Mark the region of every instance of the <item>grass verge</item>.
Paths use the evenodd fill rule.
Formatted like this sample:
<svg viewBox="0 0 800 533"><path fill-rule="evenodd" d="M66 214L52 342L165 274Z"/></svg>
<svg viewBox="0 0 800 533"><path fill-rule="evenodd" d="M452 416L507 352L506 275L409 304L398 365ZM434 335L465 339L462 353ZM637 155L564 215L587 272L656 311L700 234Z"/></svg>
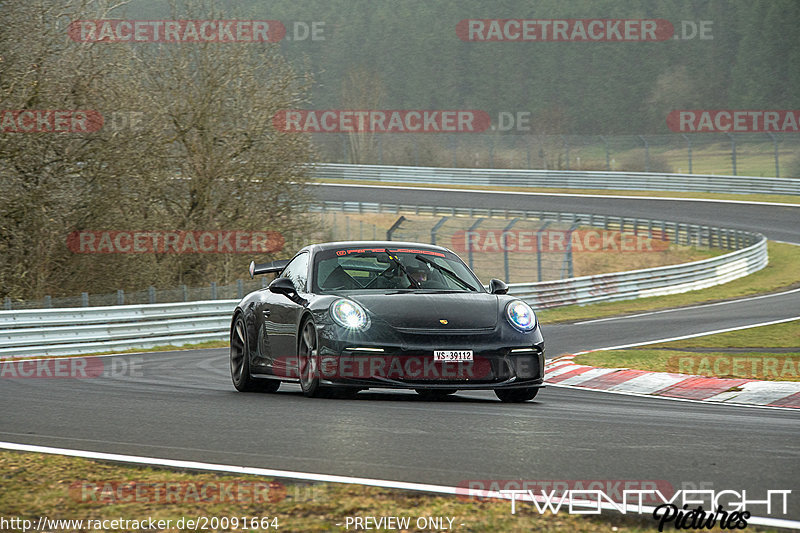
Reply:
<svg viewBox="0 0 800 533"><path fill-rule="evenodd" d="M346 517L387 516L410 517L412 526L405 531L418 531L413 525L418 517L440 517L453 519L452 531L460 532L504 531L583 532L618 531L625 532L657 532L656 521L649 516L639 517L606 512L601 515L538 514L531 504L518 503L516 514L510 515L510 502L490 500L480 501L391 489L327 483L314 484L269 480L262 477L221 475L126 465L70 457L0 450L0 512L4 518L21 517L37 522L40 516L70 520L141 520L146 519L171 520L171 526L160 531L193 531L197 529L175 527L181 518L192 519L199 517L264 517L277 518L278 531L289 532L343 531ZM210 531L248 531L239 529L217 527ZM89 527L71 527L70 531L91 531ZM202 501L203 489L211 501ZM102 531L121 531L125 529L106 528ZM252 531L276 531L272 529L250 529ZM757 527L755 531L772 531ZM233 487L228 492L220 487Z"/></svg>
<svg viewBox="0 0 800 533"><path fill-rule="evenodd" d="M608 302L582 306L568 306L560 308L543 310L536 312L543 324L602 318L648 311L686 306L781 291L800 286L800 273L796 267L800 262L800 246L773 242L768 242L769 264L761 270L745 277L720 285L686 293L616 302Z"/></svg>
<svg viewBox="0 0 800 533"><path fill-rule="evenodd" d="M128 354L139 353L158 352L188 350L218 348L229 348L229 341L225 340L223 341L208 341L200 343L180 345L162 345L149 348L133 348L124 350L96 352L81 354L76 354L59 356L29 357L16 357L0 358L0 362L7 360L20 361L33 359L74 357L89 357L101 355Z"/></svg>
<svg viewBox="0 0 800 533"><path fill-rule="evenodd" d="M800 381L800 320L785 323L700 337L621 350L599 351L578 356L573 360L577 363L605 368L630 368L650 371L669 372L724 378L755 379L774 381Z"/></svg>

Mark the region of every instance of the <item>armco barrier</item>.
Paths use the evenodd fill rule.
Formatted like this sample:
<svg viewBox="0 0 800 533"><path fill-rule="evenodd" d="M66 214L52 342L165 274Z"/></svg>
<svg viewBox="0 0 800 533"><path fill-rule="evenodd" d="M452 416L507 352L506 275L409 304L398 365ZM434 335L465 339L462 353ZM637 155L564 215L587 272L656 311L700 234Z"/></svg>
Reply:
<svg viewBox="0 0 800 533"><path fill-rule="evenodd" d="M29 357L91 353L139 348L148 348L163 345L178 345L228 339L231 317L238 300L215 300L197 302L78 308L20 310L0 312L0 357Z"/></svg>
<svg viewBox="0 0 800 533"><path fill-rule="evenodd" d="M518 296L537 309L576 304L587 304L680 293L725 283L757 271L766 266L768 262L766 238L762 238L746 248L721 256L691 263L617 273L613 273L528 284L511 284L509 293Z"/></svg>
<svg viewBox="0 0 800 533"><path fill-rule="evenodd" d="M489 186L635 190L650 190L724 193L800 195L800 179L734 176L596 171L527 170L511 169L483 169L337 164L328 163L314 165L313 177L321 181L338 180L448 184Z"/></svg>
<svg viewBox="0 0 800 533"><path fill-rule="evenodd" d="M736 250L721 256L685 264L536 283L511 284L509 293L525 300L537 309L574 304L586 304L684 292L724 283L759 270L768 264L767 241L762 235L733 230L662 221L582 214L543 212L491 211L467 208L450 210L430 207L348 203L336 205L327 202L322 208L335 208L365 212L402 212L405 208L415 212L472 216L518 216L570 222L635 233L654 233L676 243L706 245ZM231 314L238 300L214 300L197 302L101 307L0 311L0 357L29 357L76 354L194 343L228 339Z"/></svg>

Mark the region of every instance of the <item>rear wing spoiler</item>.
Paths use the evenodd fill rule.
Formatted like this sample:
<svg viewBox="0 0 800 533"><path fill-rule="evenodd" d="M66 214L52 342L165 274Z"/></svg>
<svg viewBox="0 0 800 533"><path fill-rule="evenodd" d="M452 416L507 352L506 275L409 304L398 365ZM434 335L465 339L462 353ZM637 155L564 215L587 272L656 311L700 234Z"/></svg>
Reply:
<svg viewBox="0 0 800 533"><path fill-rule="evenodd" d="M289 262L289 260L277 260L267 263L256 264L253 260L249 266L249 272L251 279L256 275L281 272Z"/></svg>

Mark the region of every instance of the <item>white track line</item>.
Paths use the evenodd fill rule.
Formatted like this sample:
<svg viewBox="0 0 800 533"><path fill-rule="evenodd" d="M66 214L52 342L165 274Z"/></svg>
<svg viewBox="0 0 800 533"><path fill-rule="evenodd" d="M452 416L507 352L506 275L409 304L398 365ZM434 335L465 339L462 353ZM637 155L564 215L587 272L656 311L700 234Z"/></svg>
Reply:
<svg viewBox="0 0 800 533"><path fill-rule="evenodd" d="M794 317L754 324L692 334L668 338L615 346L601 348L578 352L572 355L581 355L599 351L605 351L623 349L628 348L675 341L724 333L783 323L800 320L800 315Z"/></svg>
<svg viewBox="0 0 800 533"><path fill-rule="evenodd" d="M322 186L329 186L365 188L410 190L427 191L473 193L522 195L535 196L548 196L590 198L628 199L696 202L724 203L771 206L792 207L800 208L800 204L738 200L691 198L648 196L590 194L565 193L554 193L519 191L486 190L482 189L466 189L425 186L418 187L410 186L377 185L367 184L347 184L331 182L314 182L309 185Z"/></svg>
<svg viewBox="0 0 800 533"><path fill-rule="evenodd" d="M673 308L635 314L595 319L572 323L572 325L580 325L607 321L620 320L665 313L709 307L732 304L780 296L800 292L800 288L790 290L778 293L769 294L724 301L711 303L701 304L690 306Z"/></svg>
<svg viewBox="0 0 800 533"><path fill-rule="evenodd" d="M465 488L437 485L332 475L228 465L117 454L12 443L0 441L0 449L77 457L100 460L185 469L232 473L236 474L287 478L292 479L334 483L353 484L413 491L452 495L464 495ZM752 517L748 520L750 524L793 529L800 529L800 521L762 517ZM483 491L482 497L501 499L510 499L510 497L493 491ZM642 506L642 510L648 513L653 513L654 507ZM603 509L614 510L614 505L601 505Z"/></svg>

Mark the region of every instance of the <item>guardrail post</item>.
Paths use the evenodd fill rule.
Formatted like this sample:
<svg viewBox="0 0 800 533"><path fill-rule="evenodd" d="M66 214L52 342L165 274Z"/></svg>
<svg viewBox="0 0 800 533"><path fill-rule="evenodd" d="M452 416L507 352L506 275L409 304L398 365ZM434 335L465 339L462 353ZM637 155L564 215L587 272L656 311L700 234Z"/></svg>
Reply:
<svg viewBox="0 0 800 533"><path fill-rule="evenodd" d="M650 172L649 145L647 141L644 137L643 135L638 135L638 138L643 142L645 151L645 172Z"/></svg>
<svg viewBox="0 0 800 533"><path fill-rule="evenodd" d="M188 300L188 289L186 285L184 283L182 286L181 284L181 288L183 300L185 302L189 301Z"/></svg>
<svg viewBox="0 0 800 533"><path fill-rule="evenodd" d="M681 134L681 136L685 139L687 143L688 157L688 173L692 175L692 146L691 141L687 135L685 134Z"/></svg>
<svg viewBox="0 0 800 533"><path fill-rule="evenodd" d="M467 231L465 235L467 242L468 256L469 266L472 271L473 268L473 253L470 236L470 233L478 227L484 219L482 218L478 218Z"/></svg>
<svg viewBox="0 0 800 533"><path fill-rule="evenodd" d="M153 286L149 286L151 287L148 287L148 301L151 305L156 303L156 296L155 289Z"/></svg>
<svg viewBox="0 0 800 533"><path fill-rule="evenodd" d="M10 310L12 309L12 305L10 297L6 296L4 299L4 309L6 310Z"/></svg>
<svg viewBox="0 0 800 533"><path fill-rule="evenodd" d="M505 282L509 284L510 277L510 273L507 241L507 237L506 233L511 230L514 225L521 219L515 218L504 228L503 233L501 237L504 257L504 266Z"/></svg>
<svg viewBox="0 0 800 533"><path fill-rule="evenodd" d="M775 135L771 132L765 132L770 138L773 142L774 148L774 155L775 163L776 177L779 178L780 176L779 164L779 160L778 141Z"/></svg>
<svg viewBox="0 0 800 533"><path fill-rule="evenodd" d="M542 232L552 223L548 221L537 230L536 237L537 249L536 247L537 259L537 281L542 281L542 260L541 256L542 252Z"/></svg>
<svg viewBox="0 0 800 533"><path fill-rule="evenodd" d="M562 279L567 278L573 278L573 264L572 245L572 241L571 236L578 226L575 222L573 225L569 229L567 233L567 246L563 263L562 262L561 277ZM564 271L566 269L568 275L564 276Z"/></svg>
<svg viewBox="0 0 800 533"><path fill-rule="evenodd" d="M441 227L449 218L450 217L443 217L432 227L431 232L431 244L436 244L436 237L438 232Z"/></svg>
<svg viewBox="0 0 800 533"><path fill-rule="evenodd" d="M731 153L732 169L732 173L735 177L737 174L736 150L736 143L734 138L732 134L728 132L725 133L729 138L731 142Z"/></svg>
<svg viewBox="0 0 800 533"><path fill-rule="evenodd" d="M45 297L44 295L44 304L43 304L45 308L52 308L52 300L50 295L46 295Z"/></svg>
<svg viewBox="0 0 800 533"><path fill-rule="evenodd" d="M600 136L600 138L604 143L605 147L606 163L606 168L609 172L611 170L609 144L607 138L604 136Z"/></svg>
<svg viewBox="0 0 800 533"><path fill-rule="evenodd" d="M394 223L387 231L387 241L391 241L394 233L406 219L404 216L400 216Z"/></svg>
<svg viewBox="0 0 800 533"><path fill-rule="evenodd" d="M237 281L237 297L241 300L244 296L243 282L240 278Z"/></svg>
<svg viewBox="0 0 800 533"><path fill-rule="evenodd" d="M562 134L562 139L566 154L565 168L566 170L570 170L570 154L569 156L570 147L565 135L564 137Z"/></svg>
<svg viewBox="0 0 800 533"><path fill-rule="evenodd" d="M526 159L527 163L526 168L529 169L531 168L531 148L530 143L526 138Z"/></svg>
<svg viewBox="0 0 800 533"><path fill-rule="evenodd" d="M117 305L124 305L125 299L124 294L124 290L120 289L118 290L117 291Z"/></svg>
<svg viewBox="0 0 800 533"><path fill-rule="evenodd" d="M210 287L211 299L213 300L217 300L217 286L216 282L211 282Z"/></svg>
<svg viewBox="0 0 800 533"><path fill-rule="evenodd" d="M89 302L88 293L86 292L82 292L81 295L81 306L83 307L87 307L89 306Z"/></svg>

